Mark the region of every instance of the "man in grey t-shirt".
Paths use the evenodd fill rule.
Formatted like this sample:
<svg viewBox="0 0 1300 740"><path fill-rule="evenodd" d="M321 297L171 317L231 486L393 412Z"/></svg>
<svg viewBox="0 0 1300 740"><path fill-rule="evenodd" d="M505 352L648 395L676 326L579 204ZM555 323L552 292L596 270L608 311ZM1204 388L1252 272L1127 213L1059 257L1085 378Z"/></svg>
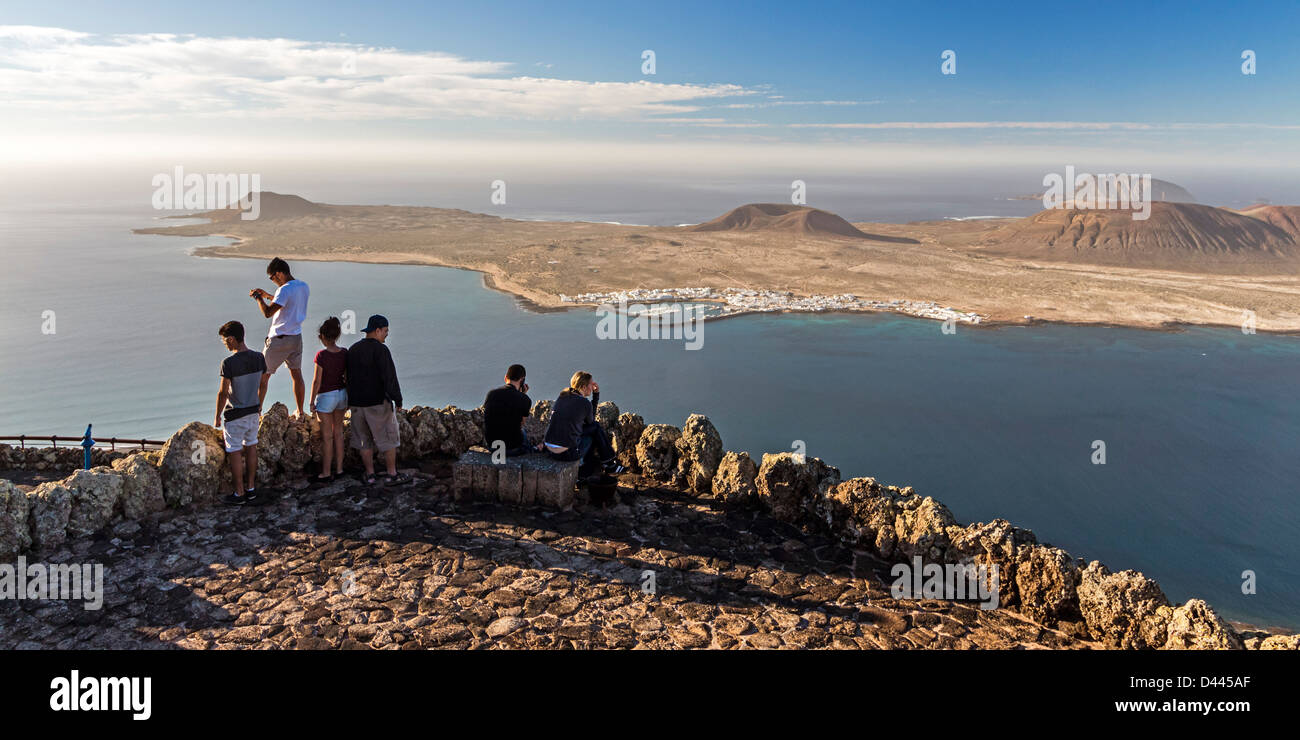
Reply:
<svg viewBox="0 0 1300 740"><path fill-rule="evenodd" d="M224 443L232 471L233 493L224 500L227 504L240 505L256 500L257 436L260 419L260 395L266 364L262 354L249 349L244 342L244 327L240 322L230 321L223 325L218 332L227 348L232 354L223 360L220 367L221 383L217 399L214 426L222 430Z"/></svg>

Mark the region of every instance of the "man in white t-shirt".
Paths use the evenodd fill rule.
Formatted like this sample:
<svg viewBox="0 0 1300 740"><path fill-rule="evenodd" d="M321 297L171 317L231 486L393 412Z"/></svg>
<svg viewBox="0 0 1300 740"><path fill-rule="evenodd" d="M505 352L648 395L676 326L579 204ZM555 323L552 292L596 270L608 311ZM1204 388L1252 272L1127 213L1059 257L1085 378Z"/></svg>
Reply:
<svg viewBox="0 0 1300 740"><path fill-rule="evenodd" d="M266 371L262 379L259 395L259 404L264 401L270 378L282 363L288 367L291 375L298 416L304 415L305 384L301 369L302 345L301 326L306 317L309 294L309 288L306 283L292 277L288 263L278 257L270 261L267 270L269 279L278 287L273 295L260 288L251 289L249 295L256 300L264 316L273 320L265 344Z"/></svg>

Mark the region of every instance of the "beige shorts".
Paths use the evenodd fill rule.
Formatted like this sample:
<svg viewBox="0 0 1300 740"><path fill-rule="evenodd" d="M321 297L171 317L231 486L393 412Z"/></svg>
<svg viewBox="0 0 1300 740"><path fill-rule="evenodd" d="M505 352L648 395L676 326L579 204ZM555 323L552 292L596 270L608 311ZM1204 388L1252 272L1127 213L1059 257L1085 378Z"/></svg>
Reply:
<svg viewBox="0 0 1300 740"><path fill-rule="evenodd" d="M399 429L393 404L388 400L382 404L365 407L351 407L351 426L352 446L358 450L374 449L383 452L399 447Z"/></svg>
<svg viewBox="0 0 1300 740"><path fill-rule="evenodd" d="M287 336L267 337L264 354L267 374L273 374L282 363L292 370L297 370L301 369L302 347L302 335L288 335Z"/></svg>

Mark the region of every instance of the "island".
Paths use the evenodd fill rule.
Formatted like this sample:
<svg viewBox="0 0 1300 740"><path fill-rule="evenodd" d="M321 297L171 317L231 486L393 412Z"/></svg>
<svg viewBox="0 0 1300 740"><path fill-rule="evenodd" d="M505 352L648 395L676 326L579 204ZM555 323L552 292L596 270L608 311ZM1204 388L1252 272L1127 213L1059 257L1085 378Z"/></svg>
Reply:
<svg viewBox="0 0 1300 740"><path fill-rule="evenodd" d="M748 204L701 225L668 227L568 221L528 221L441 207L325 205L291 195L262 192L258 219L244 220L235 209L199 213L206 223L136 229L136 233L235 239L232 244L197 248L202 256L438 265L482 272L486 284L544 309L659 296L661 300L708 300L722 305L718 316L764 311L888 311L979 326L1052 322L1155 328L1189 325L1245 327L1258 332L1300 333L1300 206L1272 206L1239 211L1189 203L1155 202L1149 220L1133 220L1129 211L1057 209L1022 218L855 224L822 209L780 204Z"/></svg>

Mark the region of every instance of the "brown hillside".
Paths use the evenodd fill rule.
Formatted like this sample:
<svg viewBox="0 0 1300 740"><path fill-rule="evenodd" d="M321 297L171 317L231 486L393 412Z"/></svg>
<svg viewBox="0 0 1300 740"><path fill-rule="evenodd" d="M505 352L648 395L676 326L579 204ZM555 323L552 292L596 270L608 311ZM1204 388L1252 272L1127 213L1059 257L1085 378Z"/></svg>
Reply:
<svg viewBox="0 0 1300 740"><path fill-rule="evenodd" d="M1226 209L1187 203L1153 202L1149 220L1133 220L1133 212L1126 210L1051 209L985 232L974 244L994 253L1030 259L1054 260L1135 267L1152 267L1198 271L1205 268L1244 267L1278 268L1282 264L1300 262L1300 247L1290 232L1261 218L1254 218Z"/></svg>
<svg viewBox="0 0 1300 740"><path fill-rule="evenodd" d="M280 194L262 190L260 194L260 208L259 219L290 218L324 213L328 207L307 200L299 196ZM217 221L239 220L241 211L237 207L197 214L198 217L208 218Z"/></svg>
<svg viewBox="0 0 1300 740"><path fill-rule="evenodd" d="M1258 219L1274 226L1289 234L1295 239L1300 236L1300 206L1268 205L1258 205L1237 211L1243 215Z"/></svg>
<svg viewBox="0 0 1300 740"><path fill-rule="evenodd" d="M836 214L805 206L778 204L748 204L736 208L723 215L708 222L685 228L689 231L705 232L720 231L756 231L830 235L860 238L871 238Z"/></svg>
<svg viewBox="0 0 1300 740"><path fill-rule="evenodd" d="M826 211L805 206L766 203L768 204L749 204L738 207L713 220L683 229L694 232L762 232L766 234L783 234L819 237L843 237L893 243L920 244L917 240L909 238L866 233L838 215Z"/></svg>

